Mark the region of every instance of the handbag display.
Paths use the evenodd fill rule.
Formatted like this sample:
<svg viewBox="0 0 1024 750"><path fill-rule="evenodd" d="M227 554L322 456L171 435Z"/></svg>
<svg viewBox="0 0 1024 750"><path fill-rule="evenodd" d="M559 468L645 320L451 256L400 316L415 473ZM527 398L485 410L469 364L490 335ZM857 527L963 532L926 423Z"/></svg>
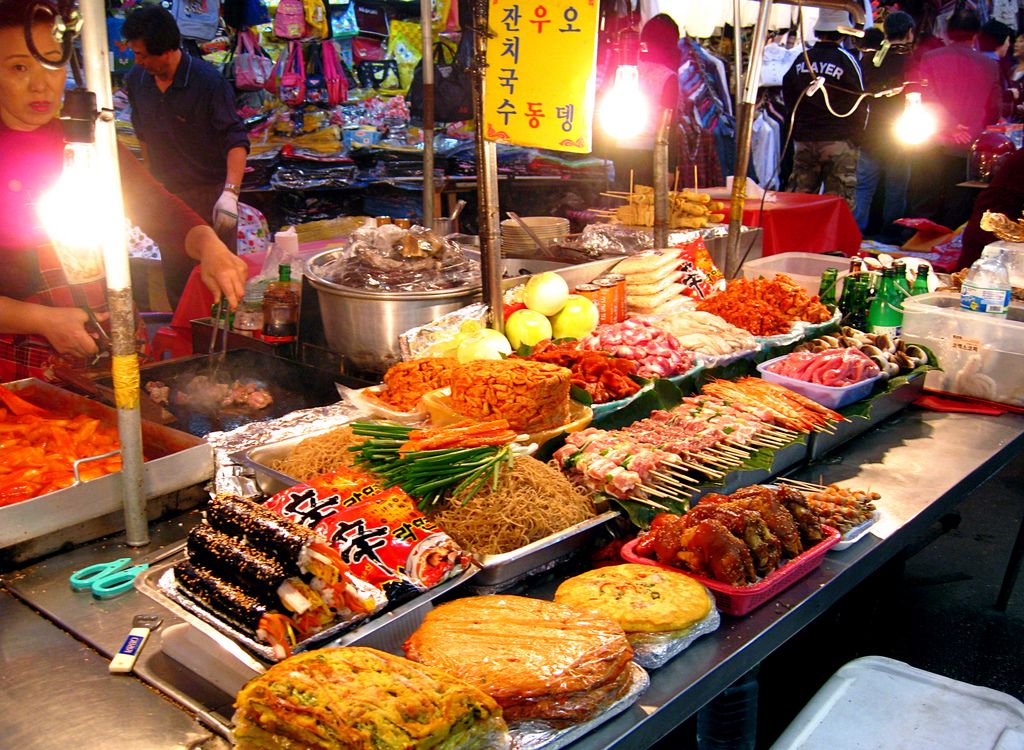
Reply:
<svg viewBox="0 0 1024 750"><path fill-rule="evenodd" d="M274 35L282 39L302 39L306 34L306 26L304 6L302 0L281 0L275 13L273 28Z"/></svg>
<svg viewBox="0 0 1024 750"><path fill-rule="evenodd" d="M321 55L328 102L331 106L336 106L346 101L348 97L348 82L338 48L333 41L328 40L322 44Z"/></svg>
<svg viewBox="0 0 1024 750"><path fill-rule="evenodd" d="M472 84L470 72L473 46L472 31L466 30L463 34L456 51L452 53L450 46L442 42L435 43L434 50L435 71L434 78L434 113L436 122L454 122L472 119ZM410 112L414 117L423 118L423 101L422 62L416 68L410 90Z"/></svg>
<svg viewBox="0 0 1024 750"><path fill-rule="evenodd" d="M360 86L364 88L371 88L380 91L399 90L401 86L398 64L395 60L366 60L356 65L356 72Z"/></svg>
<svg viewBox="0 0 1024 750"><path fill-rule="evenodd" d="M235 50L234 65L234 77L236 89L248 91L265 88L270 77L275 63L259 45L255 33L249 30L239 31Z"/></svg>
<svg viewBox="0 0 1024 750"><path fill-rule="evenodd" d="M305 67L306 74L305 95L305 101L309 103L316 103L327 102L328 95L322 58L322 45L314 43L309 44L308 57Z"/></svg>

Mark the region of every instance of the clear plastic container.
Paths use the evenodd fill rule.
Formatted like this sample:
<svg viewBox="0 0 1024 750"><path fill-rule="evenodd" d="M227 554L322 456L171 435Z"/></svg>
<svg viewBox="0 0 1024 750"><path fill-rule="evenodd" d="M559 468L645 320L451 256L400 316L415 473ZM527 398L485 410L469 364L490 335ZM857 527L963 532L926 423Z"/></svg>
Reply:
<svg viewBox="0 0 1024 750"><path fill-rule="evenodd" d="M1003 258L1006 265L1010 283L1012 287L1024 288L1024 243L1020 243L1004 241L997 241L985 246L998 248L1003 251Z"/></svg>
<svg viewBox="0 0 1024 750"><path fill-rule="evenodd" d="M1010 300L1011 290L1007 266L1000 248L989 245L985 247L980 258L973 263L961 289L961 310L992 316L1006 317Z"/></svg>
<svg viewBox="0 0 1024 750"><path fill-rule="evenodd" d="M1015 405L1024 405L1024 305L1011 303L1007 317L977 314L961 310L959 294L935 293L908 298L905 303L903 337L905 341L926 346L934 353L942 370L929 372L925 387L930 390L970 396L987 400Z"/></svg>
<svg viewBox="0 0 1024 750"><path fill-rule="evenodd" d="M789 355L784 355L757 365L757 369L760 375L765 381L783 386L812 400L821 405L831 409L839 409L868 396L881 376L880 374L874 377L842 387L832 387L788 377L771 371L767 367L784 359Z"/></svg>
<svg viewBox="0 0 1024 750"><path fill-rule="evenodd" d="M841 257L802 252L786 252L748 261L741 268L742 276L750 280L763 276L770 279L778 272L789 276L811 295L817 295L820 286L821 276L826 269L833 268L838 270L837 281L846 277L849 272L849 259Z"/></svg>

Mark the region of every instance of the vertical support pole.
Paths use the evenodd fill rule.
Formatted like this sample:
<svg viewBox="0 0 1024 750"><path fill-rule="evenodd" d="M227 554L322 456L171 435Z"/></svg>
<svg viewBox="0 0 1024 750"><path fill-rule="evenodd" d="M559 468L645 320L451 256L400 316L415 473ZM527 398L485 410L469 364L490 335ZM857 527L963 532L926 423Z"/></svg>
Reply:
<svg viewBox="0 0 1024 750"><path fill-rule="evenodd" d="M474 0L475 60L473 71L473 104L476 127L476 163L478 195L478 216L481 262L481 275L483 286L483 300L490 310L490 327L502 332L504 319L501 283L502 267L500 237L497 156L496 143L485 138L485 121L484 102L486 57L489 32L487 0Z"/></svg>
<svg viewBox="0 0 1024 750"><path fill-rule="evenodd" d="M135 323L122 194L119 172L110 75L110 66L103 0L82 0L83 29L81 38L87 86L96 94L98 108L102 113L96 127L97 170L96 189L106 196L103 216L98 218L103 229L103 247L112 331L112 369L122 460L123 499L127 545L142 546L149 542L143 481L143 456L139 396L139 366L135 343Z"/></svg>
<svg viewBox="0 0 1024 750"><path fill-rule="evenodd" d="M746 180L748 172L753 119L768 22L772 7L772 0L762 0L752 42L752 47L742 100L738 103L737 122L737 153L734 171L724 273L727 278L732 278L739 272L742 217L746 194Z"/></svg>
<svg viewBox="0 0 1024 750"><path fill-rule="evenodd" d="M662 110L655 141L653 169L654 210L653 227L654 242L655 248L663 248L667 247L669 216L669 168L668 170L670 133L673 125L673 110L665 108Z"/></svg>
<svg viewBox="0 0 1024 750"><path fill-rule="evenodd" d="M434 158L435 103L432 15L432 0L420 0L420 11L423 53L422 62L422 73L424 102L423 125L423 174L422 225L428 228L433 228L435 213Z"/></svg>
<svg viewBox="0 0 1024 750"><path fill-rule="evenodd" d="M742 71L742 31L740 26L741 18L740 0L733 0L733 30L734 52L734 100L737 106L742 99L743 86Z"/></svg>

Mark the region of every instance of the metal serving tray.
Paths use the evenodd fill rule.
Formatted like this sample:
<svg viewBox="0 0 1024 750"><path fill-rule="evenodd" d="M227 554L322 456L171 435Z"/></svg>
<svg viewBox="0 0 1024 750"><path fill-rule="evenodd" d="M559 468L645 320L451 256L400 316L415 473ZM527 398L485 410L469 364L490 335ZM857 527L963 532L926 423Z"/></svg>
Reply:
<svg viewBox="0 0 1024 750"><path fill-rule="evenodd" d="M923 393L926 373L918 373L902 386L887 394L876 399L872 406L870 418L854 417L835 425L835 432L831 434L820 432L812 434L809 448L811 460L817 460L850 440L871 429L906 408Z"/></svg>
<svg viewBox="0 0 1024 750"><path fill-rule="evenodd" d="M811 438L806 436L802 442L794 442L776 451L771 468L767 470L762 469L733 471L726 475L723 486L701 488L698 497L710 493L730 494L741 488L756 484L762 484L801 463L807 458L809 450L808 442Z"/></svg>
<svg viewBox="0 0 1024 750"><path fill-rule="evenodd" d="M0 508L0 549L12 546L119 511L123 506L122 483L118 472L8 506ZM212 452L208 444L200 438L154 423L142 421L144 451L150 458L144 462L144 490L146 499L151 500L210 479L213 472ZM117 414L114 408L32 378L12 382L5 385L33 403L63 415L87 414L109 424L117 424Z"/></svg>
<svg viewBox="0 0 1024 750"><path fill-rule="evenodd" d="M529 573L537 571L582 547L605 524L619 515L619 511L608 511L511 552L495 555L488 555L478 558L480 570L473 580L471 587L498 590L509 585ZM270 495L298 484L299 480L272 469L271 465L284 458L296 445L312 435L304 435L256 448L240 451L232 455L232 460L255 471L257 485L263 493ZM333 424L331 430L340 425Z"/></svg>
<svg viewBox="0 0 1024 750"><path fill-rule="evenodd" d="M390 650L400 649L402 643L419 625L432 605L434 599L461 585L476 574L477 568L471 564L467 569L447 581L424 592L392 609L350 623L340 623L297 644L296 652L331 646L361 645ZM275 661L271 648L257 641L205 609L178 590L173 578L173 566L187 556L183 546L181 551L160 564L150 568L135 580L135 586L140 592L172 611L216 641L222 643L224 638L269 663Z"/></svg>

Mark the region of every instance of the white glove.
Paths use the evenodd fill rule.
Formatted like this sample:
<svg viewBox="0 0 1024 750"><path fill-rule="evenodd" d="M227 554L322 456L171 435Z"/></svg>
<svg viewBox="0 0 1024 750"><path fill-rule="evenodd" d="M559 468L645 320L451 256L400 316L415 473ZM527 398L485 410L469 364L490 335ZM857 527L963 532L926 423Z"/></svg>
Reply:
<svg viewBox="0 0 1024 750"><path fill-rule="evenodd" d="M224 190L215 204L212 217L213 227L218 234L222 234L225 230L234 232L238 219L238 208L239 196L230 190Z"/></svg>

